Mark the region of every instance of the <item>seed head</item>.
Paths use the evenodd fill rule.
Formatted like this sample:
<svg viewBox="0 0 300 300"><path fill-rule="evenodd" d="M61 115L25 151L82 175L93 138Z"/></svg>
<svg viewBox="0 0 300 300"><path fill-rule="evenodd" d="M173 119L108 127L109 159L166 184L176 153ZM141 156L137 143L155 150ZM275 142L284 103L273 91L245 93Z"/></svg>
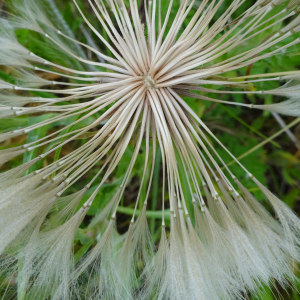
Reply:
<svg viewBox="0 0 300 300"><path fill-rule="evenodd" d="M259 287L277 282L284 284L294 277L293 266L299 259L300 222L293 212L251 174L219 140L187 102L185 97L229 105L241 106L245 109L258 109L299 117L299 70L251 75L252 66L276 56L285 55L286 51L299 44L300 18L299 1L258 0L239 14L246 0L233 0L223 12L223 0L181 1L178 6L171 0L163 12L161 0L145 1L130 0L128 7L123 0L89 0L90 9L97 21L93 24L91 16L85 14L77 1L73 2L84 23L80 29L87 43L77 40L52 0L19 0L10 2L11 13L0 19L0 64L9 67L16 79L12 83L0 79L0 120L15 118L17 126L11 131L0 133L0 142L21 136L25 144L0 151L0 166L23 154L23 164L0 174L0 278L7 278L3 284L4 298L10 293L10 282L17 282L17 299L49 299L56 300L79 299L200 299L243 299L246 292L256 293ZM270 202L277 216L276 221L238 180L233 171L215 149L216 144L223 148ZM284 98L282 102L264 105L252 103L245 96L242 104L233 98L222 99L228 95L273 95ZM149 211L150 192L154 193L153 183L158 167L161 172L162 197L159 211ZM143 171L139 173L139 186L131 207L120 205L137 166ZM161 239L156 252L148 226L148 217L161 220ZM130 214L129 230L122 238L116 228L117 212ZM16 35L18 29L25 29L40 41L36 44L23 45ZM109 199L104 199L102 191L110 186ZM269 81L277 83L279 88L267 89ZM94 216L89 225L86 216L92 210ZM240 77L230 77L234 72Z"/></svg>

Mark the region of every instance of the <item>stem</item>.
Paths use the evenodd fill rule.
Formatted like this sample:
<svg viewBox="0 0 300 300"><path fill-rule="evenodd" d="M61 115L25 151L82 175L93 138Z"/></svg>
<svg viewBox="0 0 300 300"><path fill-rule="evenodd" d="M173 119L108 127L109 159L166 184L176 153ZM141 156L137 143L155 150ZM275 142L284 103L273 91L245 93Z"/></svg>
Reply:
<svg viewBox="0 0 300 300"><path fill-rule="evenodd" d="M158 210L160 211L146 211L146 214L147 218L162 219L162 211ZM134 212L134 209L132 208L125 207L119 206L117 209L118 212L121 213L132 216ZM165 220L170 220L170 210L168 209L166 210L165 211ZM141 210L136 209L135 216L137 217L141 214Z"/></svg>
<svg viewBox="0 0 300 300"><path fill-rule="evenodd" d="M156 210L157 204L158 193L159 177L161 162L162 158L161 155L161 151L159 147L158 147L156 152L155 163L153 178L153 188L152 193L151 210L154 211ZM151 234L154 234L155 228L155 224L157 216L155 217L156 216L152 217L150 225L150 230ZM158 212L160 213L159 217L161 220L162 216L162 212Z"/></svg>
<svg viewBox="0 0 300 300"><path fill-rule="evenodd" d="M54 158L54 162L55 162L59 159L62 148L63 147L61 147L56 150ZM61 132L60 135L63 135L68 133L74 129L75 125L71 126L68 129ZM79 114L73 122L75 122L83 116L85 115L83 114ZM52 179L53 178L56 176L56 172L55 171L52 175Z"/></svg>
<svg viewBox="0 0 300 300"><path fill-rule="evenodd" d="M229 109L225 106L223 104L219 104L223 109L235 119L243 125L255 133L262 138L266 140L268 139L268 138L253 127L245 122L241 119ZM277 143L273 141L270 141L274 146L280 149L281 149L281 146Z"/></svg>
<svg viewBox="0 0 300 300"><path fill-rule="evenodd" d="M300 117L298 117L292 122L284 128L261 143L257 145L242 155L237 158L237 160L240 160L250 154L256 150L260 148L269 142L270 142L275 138L279 136L279 135L283 133L288 129L294 126L300 122ZM234 160L227 164L227 166L229 166L233 164L237 162Z"/></svg>

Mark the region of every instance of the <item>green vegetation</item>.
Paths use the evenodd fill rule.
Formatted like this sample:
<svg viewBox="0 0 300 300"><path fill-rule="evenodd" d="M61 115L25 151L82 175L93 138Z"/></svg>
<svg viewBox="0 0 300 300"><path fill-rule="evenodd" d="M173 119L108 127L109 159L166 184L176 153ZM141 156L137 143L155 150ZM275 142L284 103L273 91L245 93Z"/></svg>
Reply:
<svg viewBox="0 0 300 300"><path fill-rule="evenodd" d="M297 140L290 139L286 131L257 149L255 147L295 120L296 118L281 116L281 126L273 113L232 106L228 106L186 97L186 101L227 148L237 157L242 156L241 161L250 172L263 184L276 194L300 215L300 119L290 130ZM234 77L267 73L271 71L286 71L300 69L300 52L296 45L284 53L267 59L253 65L252 69L246 68L231 72L230 76ZM120 233L126 232L135 203L135 197L138 192L140 180L142 176L145 157L145 150L139 156L131 174L131 181L125 192L118 213L118 229ZM134 149L129 147L114 173L100 190L88 214L91 217L98 213L108 202L117 189L127 169L128 163ZM160 154L157 150L156 165L153 186L149 199L151 211L147 212L152 236L158 243L160 235L161 213L162 173L160 169ZM76 10L71 0L57 2L62 15L77 39L87 42L81 29L85 25L81 17ZM28 30L18 30L18 37L22 44L27 45L38 54L45 57L49 56L58 61L63 60L56 52L45 44L40 44L34 34L29 34ZM97 239L97 232L90 232L85 227L89 220L85 220L77 235L75 242L76 257L77 262ZM269 95L265 96L218 94L220 100L260 104L267 104L279 102L276 96ZM35 115L28 118L22 117L0 121L0 132L22 127L49 118L49 115ZM300 300L297 290L293 291L289 286L285 289L278 286L278 290L267 290L258 297L248 298L267 300L277 299ZM42 137L58 128L62 128L72 123L75 119L69 118L31 132L26 138L28 142ZM265 204L263 195L254 184L236 164L230 166L240 181L268 208L268 204ZM72 147L78 147L85 143L87 136L82 136L58 150L51 159L55 160L71 151ZM90 9L88 1L78 0L80 7L91 18L90 22L105 36L105 32ZM33 152L26 153L23 158L18 157L3 166L1 172L20 164L21 160L25 162L41 153ZM72 186L70 193L83 188L96 173L100 167L100 161L96 167L78 182L76 189ZM24 143L24 135L0 144L0 150ZM274 32L273 28L252 40L247 40L247 47L252 47ZM220 156L230 165L231 159L219 145L211 140ZM0 66L0 77L7 80L13 71ZM87 29L96 44L103 52L107 51L102 43ZM49 80L59 81L60 77L50 74L41 74ZM246 0L244 7L239 8L237 15L244 9L252 4L256 0ZM179 4L178 0L172 9L171 18L175 16ZM277 88L268 82L262 84L262 89ZM94 192L92 187L82 200L81 205ZM235 54L233 50L217 60L224 60ZM225 0L220 10L225 10L232 0ZM85 56L97 60L95 55L87 51ZM96 118L92 116L83 122L91 123ZM149 178L151 165L150 164L145 176ZM163 1L164 10L167 6L169 1ZM300 272L295 268L296 275L300 277ZM244 89L252 89L250 83ZM141 193L146 196L146 187ZM5 10L5 2L0 5ZM42 163L48 165L47 158ZM107 55L112 55L108 50ZM32 96L38 96L37 92ZM184 178L182 178L184 188Z"/></svg>

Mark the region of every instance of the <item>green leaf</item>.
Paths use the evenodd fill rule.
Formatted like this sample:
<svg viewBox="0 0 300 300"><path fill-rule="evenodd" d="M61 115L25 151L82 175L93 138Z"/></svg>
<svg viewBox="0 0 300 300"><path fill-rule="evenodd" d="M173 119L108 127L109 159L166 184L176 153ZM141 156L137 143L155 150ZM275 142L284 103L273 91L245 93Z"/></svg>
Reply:
<svg viewBox="0 0 300 300"><path fill-rule="evenodd" d="M47 132L50 128L54 126L53 122L51 124L40 127L30 132L29 133L27 139L26 144L31 143L46 136ZM48 119L56 115L54 114L43 114L43 115L35 117L29 117L29 126L32 125L39 123ZM37 148L25 153L23 159L23 163L29 162L30 161L35 158L38 154L38 148ZM33 171L36 167L33 166L30 170L27 171L27 174Z"/></svg>
<svg viewBox="0 0 300 300"><path fill-rule="evenodd" d="M255 300L274 300L273 294L271 290L270 289L266 287L266 288L261 290L261 291L258 292L259 296L258 297L254 297L253 295L252 299Z"/></svg>
<svg viewBox="0 0 300 300"><path fill-rule="evenodd" d="M79 261L85 254L89 249L93 243L94 242L91 242L84 245L76 252L74 256L74 260L75 264L79 262Z"/></svg>
<svg viewBox="0 0 300 300"><path fill-rule="evenodd" d="M292 208L294 207L295 203L296 202L298 197L300 193L299 189L297 188L293 188L291 191L282 197L282 200L288 205Z"/></svg>
<svg viewBox="0 0 300 300"><path fill-rule="evenodd" d="M93 237L92 239L91 237L87 235L87 231L88 230L79 228L76 232L75 236L75 240L79 240L82 245L86 245L92 242L93 241Z"/></svg>

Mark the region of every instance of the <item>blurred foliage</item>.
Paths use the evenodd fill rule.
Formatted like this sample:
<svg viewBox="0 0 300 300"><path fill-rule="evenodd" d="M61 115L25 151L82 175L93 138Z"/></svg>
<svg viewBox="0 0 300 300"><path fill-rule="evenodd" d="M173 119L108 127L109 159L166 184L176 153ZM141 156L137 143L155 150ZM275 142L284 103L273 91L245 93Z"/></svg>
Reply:
<svg viewBox="0 0 300 300"><path fill-rule="evenodd" d="M240 107L219 105L205 101L185 98L188 103L233 155L238 157L281 129L279 125L271 113L252 110ZM274 141L244 157L241 161L250 172L298 213L300 213L300 146L283 133ZM145 151L141 152L132 171L130 184L125 191L118 217L118 229L121 234L127 230L143 170ZM285 52L254 64L250 74L258 74L299 69L300 63L300 52L298 47L292 47ZM110 200L118 187L126 171L133 151L133 147L129 147L113 175L101 188L88 214L90 218L99 212ZM83 26L90 34L101 51L111 56L110 53L84 23L82 19L71 0L57 1L59 9L70 28L79 41L87 42L82 30ZM150 229L156 242L158 241L160 232L161 204L162 174L160 167L160 157L158 151L153 185L150 196ZM56 49L45 43L39 43L39 34L33 34L27 30L19 30L17 34L20 41L23 45L27 46L34 52L48 59L59 61L63 59ZM75 260L79 259L99 237L99 232L89 232L84 223L76 235L75 246L76 253ZM219 99L231 101L261 104L274 103L281 100L273 95L262 96L218 94ZM0 132L23 127L47 119L50 115L40 115L10 119L0 122ZM288 288L284 290L278 286L278 290L271 291L267 288L257 299L269 300L274 299L287 299L300 300L298 292ZM262 194L241 168L234 164L230 168L241 182L267 207ZM72 123L75 119L69 118L34 131L28 135L27 142L31 141ZM92 11L87 0L77 0L85 15L89 15L90 21L101 34L108 39L107 35L99 23ZM273 28L260 34L260 36L246 42L245 49L256 46L266 37L277 30ZM94 169L78 182L71 192L78 190L84 186L96 173L101 163L99 162ZM83 137L63 147L58 155L64 155L85 142ZM0 149L19 145L25 142L24 137L19 137L0 144ZM229 164L232 160L228 154L214 140L210 139L220 156ZM12 81L12 70L1 66L0 71L0 78ZM244 68L223 75L233 77L244 76L248 68ZM234 14L233 19L256 1L248 0ZM238 52L237 48L219 57L215 62L227 59ZM225 0L214 19L218 19L219 14L231 4L232 0ZM4 166L10 168L22 163L22 158L17 158ZM180 0L176 0L172 9L170 19L174 19ZM276 83L268 82L261 85L264 90L277 87ZM300 139L300 124L291 129L296 137ZM23 160L27 161L39 153L29 152L24 156ZM86 51L86 56L90 59L98 60L91 52ZM192 10L183 25L187 25L195 10ZM163 11L167 9L169 1L162 1L162 7ZM285 123L288 124L294 119L290 117L282 117ZM92 187L85 196L82 204L93 191ZM5 1L0 2L0 7L5 8ZM92 122L95 117L91 117L84 122ZM150 164L146 175L149 179L150 169ZM146 192L145 187L141 193L145 196ZM41 163L48 164L47 158ZM50 74L40 74L44 76L54 76ZM195 7L201 2L196 0ZM57 82L60 78L51 78ZM168 200L168 194L164 199ZM183 178L183 188L185 183Z"/></svg>

